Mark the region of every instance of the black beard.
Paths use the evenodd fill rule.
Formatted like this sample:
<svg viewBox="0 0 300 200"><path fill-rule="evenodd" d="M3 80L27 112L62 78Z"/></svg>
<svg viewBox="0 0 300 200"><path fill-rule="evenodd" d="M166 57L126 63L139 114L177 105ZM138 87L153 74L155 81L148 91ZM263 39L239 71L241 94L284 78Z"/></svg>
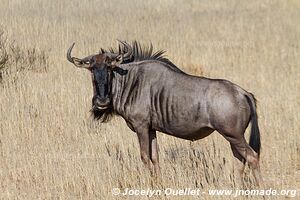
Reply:
<svg viewBox="0 0 300 200"><path fill-rule="evenodd" d="M109 106L109 107L105 109L101 109L101 110L97 108L94 105L93 107L90 112L91 112L95 120L100 120L102 122L107 122L112 118L113 114L113 110L111 106Z"/></svg>

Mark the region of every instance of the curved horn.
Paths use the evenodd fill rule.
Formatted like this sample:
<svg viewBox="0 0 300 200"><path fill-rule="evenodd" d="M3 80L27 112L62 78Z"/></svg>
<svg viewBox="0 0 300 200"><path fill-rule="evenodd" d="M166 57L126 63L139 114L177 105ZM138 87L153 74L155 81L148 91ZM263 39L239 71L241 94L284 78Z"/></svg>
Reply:
<svg viewBox="0 0 300 200"><path fill-rule="evenodd" d="M89 68L89 65L86 63L87 61L90 57L89 57L82 59L74 57L71 56L71 53L73 48L75 44L74 42L70 47L67 52L67 60L72 63L77 67L84 68Z"/></svg>
<svg viewBox="0 0 300 200"><path fill-rule="evenodd" d="M72 63L74 64L74 61L72 57L71 58L71 53L73 48L75 44L75 41L70 47L67 52L67 60Z"/></svg>
<svg viewBox="0 0 300 200"><path fill-rule="evenodd" d="M131 56L133 51L132 48L127 42L118 40L127 50L127 52L122 56L125 58L130 57Z"/></svg>
<svg viewBox="0 0 300 200"><path fill-rule="evenodd" d="M128 50L126 54L124 55L125 59L126 57L130 57L131 56L133 51L132 48L129 44L125 43L126 46Z"/></svg>

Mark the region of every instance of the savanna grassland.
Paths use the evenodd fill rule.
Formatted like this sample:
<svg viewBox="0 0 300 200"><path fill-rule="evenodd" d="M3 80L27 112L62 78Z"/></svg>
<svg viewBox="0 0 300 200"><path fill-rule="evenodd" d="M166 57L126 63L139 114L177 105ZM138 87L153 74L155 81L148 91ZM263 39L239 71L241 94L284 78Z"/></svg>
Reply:
<svg viewBox="0 0 300 200"><path fill-rule="evenodd" d="M98 52L100 48L116 47L118 39L130 41L136 39L145 44L152 42L156 50L162 49L167 50L167 57L183 70L192 74L231 80L247 90L255 94L258 101L258 111L262 142L261 168L266 188L281 189L300 189L300 2L296 0L282 1L256 1L222 0L213 1L193 0L189 1L177 0L140 1L136 0L85 1L0 0L0 23L1 27L0 48L0 160L0 199L147 199L147 196L113 196L111 192L112 188L131 188L136 189L159 188L199 188L204 191L211 189L234 189L238 187L233 178L234 161L229 144L220 134L216 133L200 141L191 142L158 134L159 149L162 174L161 183L157 184L141 162L136 135L127 127L123 119L116 117L106 124L94 121L90 115L91 101L93 93L90 75L88 71L78 69L66 61L66 50L75 40L76 44L73 55L81 57ZM245 189L255 188L251 172L247 167ZM197 196L156 196L152 199L197 199ZM215 199L215 196L203 195L201 199ZM217 199L233 199L229 196L221 196ZM286 196L276 196L271 199L284 199Z"/></svg>

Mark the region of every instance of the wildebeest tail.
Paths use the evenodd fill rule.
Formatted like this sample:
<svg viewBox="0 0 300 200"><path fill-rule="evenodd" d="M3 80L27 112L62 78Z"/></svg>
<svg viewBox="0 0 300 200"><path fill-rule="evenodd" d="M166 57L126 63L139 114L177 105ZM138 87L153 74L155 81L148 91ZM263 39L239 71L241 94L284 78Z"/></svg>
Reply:
<svg viewBox="0 0 300 200"><path fill-rule="evenodd" d="M249 144L254 151L260 156L261 143L260 134L258 123L257 115L256 110L256 100L253 94L250 93L250 95L245 95L247 99L248 103L250 107L251 113L251 132L249 142Z"/></svg>

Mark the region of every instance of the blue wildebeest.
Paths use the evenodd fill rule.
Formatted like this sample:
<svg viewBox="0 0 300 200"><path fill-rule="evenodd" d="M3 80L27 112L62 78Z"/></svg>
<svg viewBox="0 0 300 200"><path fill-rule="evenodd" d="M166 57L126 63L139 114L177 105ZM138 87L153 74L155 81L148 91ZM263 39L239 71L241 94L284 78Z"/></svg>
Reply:
<svg viewBox="0 0 300 200"><path fill-rule="evenodd" d="M159 171L158 161L159 161L156 131L160 131L169 135L193 141L201 139L209 135L216 130L230 143L233 154L242 164L240 172L242 174L246 161L254 171L255 180L259 183L260 175L259 171L260 135L257 118L255 97L237 85L229 81L221 79L212 79L190 75L183 72L170 61L163 56L164 51L153 52L152 44L149 48L142 48L140 44L135 41L130 45L125 42L120 42L119 50L112 50L108 51L101 49L100 53L88 56L82 59L70 56L75 43L68 49L67 59L76 66L90 70L92 77L94 92L92 103L92 112L95 118L106 122L113 113L122 116L130 129L137 134L140 147L141 159L151 170L153 165L155 172ZM244 133L250 121L252 125L249 145L245 140Z"/></svg>

